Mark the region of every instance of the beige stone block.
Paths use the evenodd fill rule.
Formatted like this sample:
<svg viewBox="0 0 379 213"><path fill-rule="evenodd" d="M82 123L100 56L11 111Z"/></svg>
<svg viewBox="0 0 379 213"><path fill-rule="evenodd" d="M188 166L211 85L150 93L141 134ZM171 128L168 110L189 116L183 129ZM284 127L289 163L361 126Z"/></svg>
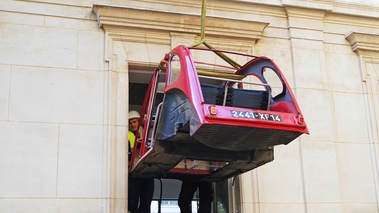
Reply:
<svg viewBox="0 0 379 213"><path fill-rule="evenodd" d="M281 50L282 49L286 49L288 50L291 46L288 36L288 31L286 30L281 32L285 35L276 37L278 35L274 34L275 37L271 38L269 37L265 37L258 41L258 43L254 45L254 47L255 51L259 53L261 50L261 48L265 48L269 47L272 51L273 50L275 46L276 51L277 49ZM268 35L271 34L265 29L265 31ZM259 56L264 56L266 55L258 54L256 55Z"/></svg>
<svg viewBox="0 0 379 213"><path fill-rule="evenodd" d="M324 52L326 53L329 52L327 53L333 52L333 47L334 45L329 43L325 43L324 46Z"/></svg>
<svg viewBox="0 0 379 213"><path fill-rule="evenodd" d="M260 202L259 195L259 180L258 175L259 171L257 170L252 170L252 171L244 173L240 176L241 185L238 187L240 191L239 193L241 197L241 201L244 205L244 208L250 208L245 205L251 206L251 204L259 203Z"/></svg>
<svg viewBox="0 0 379 213"><path fill-rule="evenodd" d="M302 177L301 172L302 174L301 168L299 163L300 159L299 152L299 147L298 140L287 145L281 145L275 147L275 160L257 169L257 180L259 191L259 202L266 203L303 203L303 185L301 177Z"/></svg>
<svg viewBox="0 0 379 213"><path fill-rule="evenodd" d="M299 49L304 50L302 49L317 50L323 52L324 50L324 43L320 41L313 40L300 38L291 38L291 44L292 48L297 49ZM310 60L309 57L308 60ZM313 59L312 57L311 59Z"/></svg>
<svg viewBox="0 0 379 213"><path fill-rule="evenodd" d="M128 127L124 126L110 126L111 130L109 131L116 131L115 137L112 135L108 145L110 145L111 154L110 155L110 162L114 163L113 172L114 172L111 176L110 182L118 185L114 192L111 196L118 199L124 199L128 196L124 189L126 189L128 173L128 145L129 147L128 140Z"/></svg>
<svg viewBox="0 0 379 213"><path fill-rule="evenodd" d="M164 57L167 52L168 54L169 49L165 45L151 44L141 43L123 42L122 45L123 50L126 55L127 60L130 62L144 62L144 63L148 62L154 64L152 65L157 65Z"/></svg>
<svg viewBox="0 0 379 213"><path fill-rule="evenodd" d="M316 31L322 32L323 28L323 22L319 19L308 18L292 16L290 15L289 19L288 20L288 25L291 29L292 31L292 28L307 29L318 30Z"/></svg>
<svg viewBox="0 0 379 213"><path fill-rule="evenodd" d="M271 16L260 16L260 18L254 20L263 20L269 24L265 30L263 31L265 31L269 28L273 27L274 28L281 28L284 30L288 28L288 23L287 14L285 14L285 11L278 7L276 11L277 15ZM262 0L265 4L269 2ZM275 9L272 7L268 9L270 10ZM255 19L251 19L249 20L253 20ZM278 2L281 1L279 0L278 0ZM270 3L272 3L271 0ZM281 3L277 3L280 4L282 4Z"/></svg>
<svg viewBox="0 0 379 213"><path fill-rule="evenodd" d="M98 124L103 124L104 106L104 78L105 76L103 72L94 72L71 70L48 68L24 67L13 67L12 76L10 111L10 119L15 120L47 122L75 123Z"/></svg>
<svg viewBox="0 0 379 213"><path fill-rule="evenodd" d="M375 0L345 0L345 2L348 2L354 4L358 4L366 6L373 7L379 6L379 2L378 2ZM341 0L336 0L339 1L343 1Z"/></svg>
<svg viewBox="0 0 379 213"><path fill-rule="evenodd" d="M40 26L44 25L44 19L45 17L41 15L27 14L15 12L1 11L0 12L1 22L6 23L10 23L28 25L40 25Z"/></svg>
<svg viewBox="0 0 379 213"><path fill-rule="evenodd" d="M336 143L336 152L338 167L340 192L341 198L344 202L353 203L373 203L377 202L376 197L375 180L376 176L373 170L372 159L375 158L373 151L375 150L371 150L369 144L349 143Z"/></svg>
<svg viewBox="0 0 379 213"><path fill-rule="evenodd" d="M58 139L58 126L54 124L20 123L16 122L0 122L0 166L1 170L0 181L0 197L52 197L56 195L56 181L57 161ZM5 209L0 204L2 211Z"/></svg>
<svg viewBox="0 0 379 213"><path fill-rule="evenodd" d="M45 19L44 25L47 26L51 27L64 28L76 29L81 30L97 30L102 33L103 33L103 31L99 29L99 27L97 21L91 18L92 19L70 19L63 17L50 16L46 16ZM103 42L103 40L100 41Z"/></svg>
<svg viewBox="0 0 379 213"><path fill-rule="evenodd" d="M374 27L377 25L377 21L375 19L371 19L359 18L356 17L352 19L350 18L342 18L338 16L331 16L327 18L328 22L324 22L324 32L333 34L337 34L344 35L347 33L352 31L369 33L374 34L378 33L377 32L377 27Z"/></svg>
<svg viewBox="0 0 379 213"><path fill-rule="evenodd" d="M378 205L376 201L376 203L370 202L366 202L358 203L352 202L348 204L345 211L343 212L354 212L361 213L359 212L370 213L377 213L378 211Z"/></svg>
<svg viewBox="0 0 379 213"><path fill-rule="evenodd" d="M42 14L44 15L65 17L85 19L87 18L94 17L93 13L91 8L92 4L90 4L88 0L81 1L68 0L64 4L58 1L54 0L41 0L47 4L40 2L42 1L11 1L0 1L0 8L5 11L17 11L18 13L37 14ZM79 5L87 5L86 7L82 7Z"/></svg>
<svg viewBox="0 0 379 213"><path fill-rule="evenodd" d="M103 177L104 173L103 166L105 167L107 162L103 162L103 155L106 154L106 150L103 150L103 135L105 132L105 127L101 126L68 125L60 124L59 135L59 152L58 163L57 196L60 197L68 197L97 198L103 196L102 185L105 184Z"/></svg>
<svg viewBox="0 0 379 213"><path fill-rule="evenodd" d="M5 213L46 213L50 212L73 213L99 213L110 212L109 199L72 199L47 198L29 199L0 199L1 211ZM113 211L116 212L124 212L119 209L119 211Z"/></svg>
<svg viewBox="0 0 379 213"><path fill-rule="evenodd" d="M183 45L190 46L195 43L196 38L197 40L197 35L194 33L180 33L170 32L171 41L170 48L173 48L177 46L182 44Z"/></svg>
<svg viewBox="0 0 379 213"><path fill-rule="evenodd" d="M109 88L110 98L110 103L112 103L109 110L111 112L108 117L108 124L117 125L127 125L128 123L127 117L128 109L128 103L129 97L128 88L127 86L129 81L128 79L128 75L127 73L123 73L109 72L110 83L108 87L106 88Z"/></svg>
<svg viewBox="0 0 379 213"><path fill-rule="evenodd" d="M338 45L351 46L348 43L347 39L346 41L346 36L343 34L326 33L323 34L324 38L324 42L326 43L335 44L333 45ZM351 52L351 48L350 47L350 51L349 54Z"/></svg>
<svg viewBox="0 0 379 213"><path fill-rule="evenodd" d="M254 203L242 203L244 204L240 207L238 208L242 208L240 210L238 209L237 208L236 212L252 212L250 213L256 212L260 212L260 204Z"/></svg>
<svg viewBox="0 0 379 213"><path fill-rule="evenodd" d="M104 33L101 31L89 31L79 30L78 33L78 68L86 70L103 70L105 65L104 54Z"/></svg>
<svg viewBox="0 0 379 213"><path fill-rule="evenodd" d="M165 54L169 52L170 50L168 47L168 46L157 44L147 44L148 51L148 55L149 61L153 62L151 66L153 67L149 70L153 71L153 70L158 64L154 63L156 62L160 63L159 62L164 58ZM146 59L145 60L146 62Z"/></svg>
<svg viewBox="0 0 379 213"><path fill-rule="evenodd" d="M333 12L339 13L350 14L355 16L370 17L378 17L378 15L377 10L371 8L379 7L379 5L377 1L373 0L350 0L346 1L338 0L345 3L346 2L352 3L352 6L342 7L334 7ZM362 5L361 7L356 5Z"/></svg>
<svg viewBox="0 0 379 213"><path fill-rule="evenodd" d="M357 56L355 52L352 52L352 48L351 45L345 45L333 44L333 53L336 54L343 54L347 55L352 58L352 57L356 58ZM356 60L358 60L357 58Z"/></svg>
<svg viewBox="0 0 379 213"><path fill-rule="evenodd" d="M297 14L301 14L303 15L314 11L311 10L306 10L303 8L313 8L321 10L330 10L332 9L332 5L328 2L320 2L310 1L312 2L301 0L283 0L281 1L283 5L292 6L291 9L298 12L297 13ZM293 7L296 9L292 9ZM318 12L318 10L315 11Z"/></svg>
<svg viewBox="0 0 379 213"><path fill-rule="evenodd" d="M324 83L325 79L323 71L325 70L324 66L324 53L321 51L310 49L306 49L295 48L293 51L293 55L295 63L294 71L295 69L294 77L296 81L296 86L300 88L316 89L320 89L324 88Z"/></svg>
<svg viewBox="0 0 379 213"><path fill-rule="evenodd" d="M311 213L326 213L349 212L351 211L346 211L344 203L336 203L330 202L316 203L308 202L306 206L306 212ZM331 190L327 190L325 192L329 191ZM360 212L359 210L358 212Z"/></svg>
<svg viewBox="0 0 379 213"><path fill-rule="evenodd" d="M366 68L363 75L363 78L367 79L367 87L368 93L377 97L379 97L379 64L377 63L376 63L365 61L365 68ZM379 98L375 98L377 99L373 101L376 102L376 108L379 108Z"/></svg>
<svg viewBox="0 0 379 213"><path fill-rule="evenodd" d="M328 73L327 71L329 85L330 89L334 91L346 92L355 93L362 93L362 83L360 67L358 58L354 55L339 54L335 54L325 53L325 61L328 68Z"/></svg>
<svg viewBox="0 0 379 213"><path fill-rule="evenodd" d="M339 178L338 169L335 146L334 142L318 142L311 141L307 142L301 142L302 161L304 174L304 186L307 199L307 202L312 203L326 203L330 202L335 203L341 202L339 184Z"/></svg>
<svg viewBox="0 0 379 213"><path fill-rule="evenodd" d="M334 113L336 121L337 134L337 138L339 142L364 143L368 143L368 123L367 119L371 119L366 116L366 112L364 100L362 94L342 93L335 92L331 94L333 97Z"/></svg>
<svg viewBox="0 0 379 213"><path fill-rule="evenodd" d="M259 204L259 212L270 213L278 213L276 212L285 213L303 213L305 212L305 208L304 204L300 202L301 203L263 203Z"/></svg>
<svg viewBox="0 0 379 213"><path fill-rule="evenodd" d="M91 0L83 0L79 1L75 0L65 0L65 4L70 5L74 5L78 7L85 6L92 6L93 1ZM59 5L59 1L55 0L38 0L38 2L50 4L55 4ZM112 2L112 0L107 0L110 2Z"/></svg>
<svg viewBox="0 0 379 213"><path fill-rule="evenodd" d="M296 92L297 101L305 119L310 135L302 135L301 138L306 141L316 142L334 141L336 136L335 129L335 124L333 110L331 107L332 101L331 97L329 92L322 90L306 89L298 88Z"/></svg>
<svg viewBox="0 0 379 213"><path fill-rule="evenodd" d="M323 28L325 33L328 34L333 34L337 35L338 34L343 35L347 32L351 31L351 27L349 31L347 28L348 26L344 24L345 25L341 25L341 23L335 23L334 21L332 22L324 22L324 28Z"/></svg>
<svg viewBox="0 0 379 213"><path fill-rule="evenodd" d="M7 65L0 65L0 120L7 120L8 118L8 108L9 102L10 86L11 66Z"/></svg>
<svg viewBox="0 0 379 213"><path fill-rule="evenodd" d="M3 24L0 30L0 46L3 48L0 48L0 63L20 65L45 66L51 67L74 68L77 66L77 30L71 29L48 28L44 27L21 25Z"/></svg>

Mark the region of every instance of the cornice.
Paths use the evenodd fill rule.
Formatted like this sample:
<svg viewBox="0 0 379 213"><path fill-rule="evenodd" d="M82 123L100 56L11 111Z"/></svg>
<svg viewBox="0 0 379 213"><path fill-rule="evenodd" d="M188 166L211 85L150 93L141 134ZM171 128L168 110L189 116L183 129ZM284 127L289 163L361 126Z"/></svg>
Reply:
<svg viewBox="0 0 379 213"><path fill-rule="evenodd" d="M379 9L379 5L378 4L374 5L366 4L353 3L340 1L336 1L332 4L334 5L333 13L336 14L342 14L352 16L362 17L371 18L379 18L379 12L378 14Z"/></svg>
<svg viewBox="0 0 379 213"><path fill-rule="evenodd" d="M372 53L379 54L379 34L366 33L360 32L351 32L347 34L346 34L345 38L350 42L353 51L358 53L360 54L364 54L368 52Z"/></svg>
<svg viewBox="0 0 379 213"><path fill-rule="evenodd" d="M125 32L125 28L131 29L135 32L137 31L155 33L159 35L167 35L166 41L169 37L170 33L200 34L201 17L196 15L188 14L137 8L95 4L92 9L97 18L99 26L104 28L107 32L108 28L114 33L121 30ZM206 36L210 35L211 37L241 40L249 41L249 43L254 42L262 38L264 30L269 23L244 20L220 18L221 17L206 17ZM130 39L132 35L128 34Z"/></svg>
<svg viewBox="0 0 379 213"><path fill-rule="evenodd" d="M333 9L333 0L306 0L308 1L300 0L281 0L282 5L285 7L289 7L306 8L316 10L332 11Z"/></svg>
<svg viewBox="0 0 379 213"><path fill-rule="evenodd" d="M285 7L285 11L286 11L288 17L295 17L308 19L323 20L325 14L330 10L315 8L302 7L290 5L286 5Z"/></svg>
<svg viewBox="0 0 379 213"><path fill-rule="evenodd" d="M344 14L332 13L334 14L330 13L325 15L325 19L323 20L327 23L330 23L346 25L347 24L355 28L359 27L360 28L369 28L378 29L379 27L379 22L378 18L373 17L355 16L348 15Z"/></svg>

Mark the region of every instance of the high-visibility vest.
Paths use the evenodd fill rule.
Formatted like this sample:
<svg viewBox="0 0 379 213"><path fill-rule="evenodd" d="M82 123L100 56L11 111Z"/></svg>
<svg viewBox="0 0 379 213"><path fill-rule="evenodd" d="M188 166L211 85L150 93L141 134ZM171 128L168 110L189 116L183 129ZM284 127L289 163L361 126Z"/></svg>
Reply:
<svg viewBox="0 0 379 213"><path fill-rule="evenodd" d="M135 139L135 134L131 131L129 131L128 134L128 140L130 144L130 147L133 148L134 147Z"/></svg>

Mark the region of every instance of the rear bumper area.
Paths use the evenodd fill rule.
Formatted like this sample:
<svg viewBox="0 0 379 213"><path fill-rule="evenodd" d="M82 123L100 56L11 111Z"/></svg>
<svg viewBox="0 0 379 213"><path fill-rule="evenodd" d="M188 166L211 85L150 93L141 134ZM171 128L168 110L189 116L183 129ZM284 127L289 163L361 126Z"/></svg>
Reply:
<svg viewBox="0 0 379 213"><path fill-rule="evenodd" d="M302 134L302 132L284 130L260 128L245 126L240 126L220 124L202 124L192 136L197 140L207 146L218 149L239 151L242 150L252 150L256 149L265 148L276 145L287 144L294 140Z"/></svg>

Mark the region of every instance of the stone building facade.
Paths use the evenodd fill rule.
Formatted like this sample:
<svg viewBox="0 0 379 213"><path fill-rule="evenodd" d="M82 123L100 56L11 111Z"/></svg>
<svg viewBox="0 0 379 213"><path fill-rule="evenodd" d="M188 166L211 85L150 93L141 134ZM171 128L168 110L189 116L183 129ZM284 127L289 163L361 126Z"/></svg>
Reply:
<svg viewBox="0 0 379 213"><path fill-rule="evenodd" d="M80 0L2 0L0 6L0 212L127 212L127 139L129 100L129 82L133 72L146 77L168 51L179 44L191 44L199 39L201 0ZM379 212L379 109L379 5L378 1L310 0L207 0L206 38L208 42L221 49L235 50L274 59L284 73L294 92L308 124L310 135L304 135L288 145L276 147L274 161L237 178L234 184L229 180L229 212L251 213L293 212Z"/></svg>

